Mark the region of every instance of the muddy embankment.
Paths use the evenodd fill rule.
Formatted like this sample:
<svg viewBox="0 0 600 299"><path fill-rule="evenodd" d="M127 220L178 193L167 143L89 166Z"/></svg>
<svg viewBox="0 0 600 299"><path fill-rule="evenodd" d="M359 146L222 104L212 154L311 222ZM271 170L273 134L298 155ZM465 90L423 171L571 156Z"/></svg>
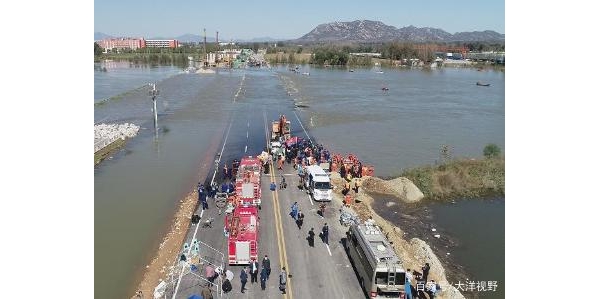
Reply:
<svg viewBox="0 0 600 299"><path fill-rule="evenodd" d="M362 222L372 216L376 223L386 235L389 241L391 241L395 252L402 261L404 268L420 270L425 263L429 263L430 269L429 280L432 279L439 283L442 287L442 291L435 298L465 298L455 287L448 282L445 270L440 261L429 246L423 240L416 238L412 238L408 240L404 238L404 231L383 218L374 211L372 207L374 199L367 192L374 192L390 194L407 201L417 201L423 198L423 194L419 190L410 180L403 178L399 178L387 181L374 177L363 177L361 180L362 186L357 194L352 191L350 193L355 200L351 203L351 207L358 215ZM331 177L334 188L334 195L339 200L343 201L343 196L341 192L345 182L337 173L333 173ZM354 180L350 185L354 187Z"/></svg>

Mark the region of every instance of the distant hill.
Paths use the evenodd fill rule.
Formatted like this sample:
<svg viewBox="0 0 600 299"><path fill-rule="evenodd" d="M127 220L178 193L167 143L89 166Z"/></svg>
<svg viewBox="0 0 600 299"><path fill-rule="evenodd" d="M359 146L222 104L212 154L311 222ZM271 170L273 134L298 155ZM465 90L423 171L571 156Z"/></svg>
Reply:
<svg viewBox="0 0 600 299"><path fill-rule="evenodd" d="M114 37L107 34L100 32L94 32L94 41L98 41L107 38L112 38Z"/></svg>
<svg viewBox="0 0 600 299"><path fill-rule="evenodd" d="M494 41L503 42L506 36L491 30L468 32L460 32L453 34L447 32L441 29L426 27L420 28L413 26L404 27L399 29L393 26L387 25L380 21L360 20L349 22L336 22L323 24L319 25L313 30L296 40L297 42L350 41L375 42L390 41L394 40L418 42L430 41L437 42L466 41Z"/></svg>

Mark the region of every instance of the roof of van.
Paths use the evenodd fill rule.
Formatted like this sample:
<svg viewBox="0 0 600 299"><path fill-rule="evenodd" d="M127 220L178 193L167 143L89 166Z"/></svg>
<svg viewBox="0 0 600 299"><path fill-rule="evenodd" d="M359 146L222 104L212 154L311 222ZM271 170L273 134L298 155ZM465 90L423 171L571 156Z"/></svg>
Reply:
<svg viewBox="0 0 600 299"><path fill-rule="evenodd" d="M402 263L401 262L393 250L389 242L378 227L376 226L362 224L352 227L359 235L358 239L359 239L364 251L367 252L368 259L374 268L378 265L390 263L399 265L401 267Z"/></svg>
<svg viewBox="0 0 600 299"><path fill-rule="evenodd" d="M330 181L329 176L320 166L316 165L311 165L306 167L308 173L312 174L313 178L314 181L319 182L328 182Z"/></svg>

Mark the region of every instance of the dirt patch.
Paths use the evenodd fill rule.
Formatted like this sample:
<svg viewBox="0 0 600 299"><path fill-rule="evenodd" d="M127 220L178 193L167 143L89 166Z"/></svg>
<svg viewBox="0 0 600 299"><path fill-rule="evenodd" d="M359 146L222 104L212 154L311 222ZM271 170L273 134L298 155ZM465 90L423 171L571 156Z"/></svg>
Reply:
<svg viewBox="0 0 600 299"><path fill-rule="evenodd" d="M183 245L193 212L195 211L198 197L197 192L193 191L186 196L184 200L180 200L180 204L172 222L171 227L168 233L163 239L154 257L146 267L143 277L136 290L141 290L145 298L153 298L154 288L158 285L160 281L164 280L167 276L169 268L177 258ZM130 298L139 298L134 295Z"/></svg>

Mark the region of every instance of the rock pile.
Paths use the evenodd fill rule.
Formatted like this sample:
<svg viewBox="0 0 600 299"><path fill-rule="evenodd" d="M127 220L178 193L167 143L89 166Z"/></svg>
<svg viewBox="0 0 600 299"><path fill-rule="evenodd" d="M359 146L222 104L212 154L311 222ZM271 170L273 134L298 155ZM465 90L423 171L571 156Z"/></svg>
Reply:
<svg viewBox="0 0 600 299"><path fill-rule="evenodd" d="M122 124L100 124L94 126L94 151L96 152L111 143L118 139L122 139L129 138L136 136L140 128L140 127L134 124L128 123Z"/></svg>

